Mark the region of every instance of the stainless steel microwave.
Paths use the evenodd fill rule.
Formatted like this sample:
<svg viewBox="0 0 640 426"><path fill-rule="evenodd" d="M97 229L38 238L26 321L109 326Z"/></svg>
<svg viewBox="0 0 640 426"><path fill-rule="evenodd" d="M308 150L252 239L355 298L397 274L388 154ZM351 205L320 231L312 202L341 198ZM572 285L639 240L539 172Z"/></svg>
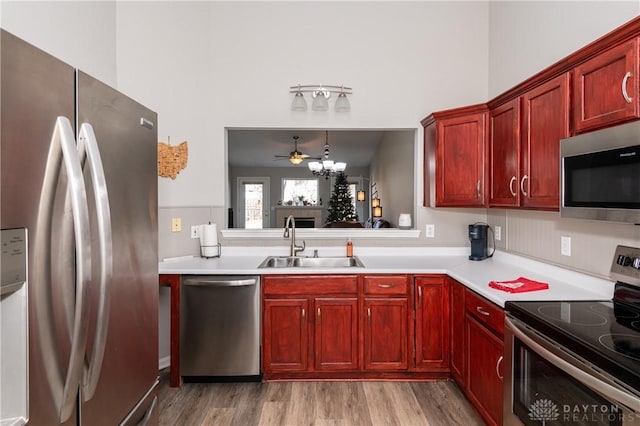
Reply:
<svg viewBox="0 0 640 426"><path fill-rule="evenodd" d="M562 217L589 219L640 224L640 121L613 127L560 140L561 194L560 212Z"/></svg>

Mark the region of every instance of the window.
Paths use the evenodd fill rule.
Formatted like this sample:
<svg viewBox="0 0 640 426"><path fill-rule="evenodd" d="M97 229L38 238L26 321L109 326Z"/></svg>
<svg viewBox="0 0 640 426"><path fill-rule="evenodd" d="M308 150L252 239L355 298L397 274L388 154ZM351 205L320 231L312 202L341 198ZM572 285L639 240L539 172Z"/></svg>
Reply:
<svg viewBox="0 0 640 426"><path fill-rule="evenodd" d="M288 179L283 179L282 192L282 200L283 204L289 204L289 202L294 205L302 205L306 204L315 205L318 201L318 179Z"/></svg>

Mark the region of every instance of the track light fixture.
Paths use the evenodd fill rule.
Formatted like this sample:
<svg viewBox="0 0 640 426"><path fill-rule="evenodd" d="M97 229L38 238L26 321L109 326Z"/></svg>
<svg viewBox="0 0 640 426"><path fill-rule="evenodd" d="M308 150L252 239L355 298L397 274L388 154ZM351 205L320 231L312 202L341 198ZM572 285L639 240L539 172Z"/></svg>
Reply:
<svg viewBox="0 0 640 426"><path fill-rule="evenodd" d="M299 85L290 87L290 91L294 96L291 107L293 111L307 111L307 103L303 94L310 93L312 98L312 111L327 111L329 107L328 101L332 93L338 94L334 107L336 112L350 112L350 103L347 95L352 94L352 88L343 86L326 85L320 84L316 85Z"/></svg>

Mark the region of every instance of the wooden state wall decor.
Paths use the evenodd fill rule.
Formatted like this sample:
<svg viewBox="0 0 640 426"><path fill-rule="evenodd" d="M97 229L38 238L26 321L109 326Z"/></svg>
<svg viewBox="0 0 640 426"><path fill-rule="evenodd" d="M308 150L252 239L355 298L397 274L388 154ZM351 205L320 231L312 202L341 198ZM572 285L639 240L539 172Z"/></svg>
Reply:
<svg viewBox="0 0 640 426"><path fill-rule="evenodd" d="M178 173L186 167L188 158L188 142L184 141L175 147L170 144L170 140L168 137L168 143L158 142L158 176L163 177L169 177L172 179L176 179Z"/></svg>

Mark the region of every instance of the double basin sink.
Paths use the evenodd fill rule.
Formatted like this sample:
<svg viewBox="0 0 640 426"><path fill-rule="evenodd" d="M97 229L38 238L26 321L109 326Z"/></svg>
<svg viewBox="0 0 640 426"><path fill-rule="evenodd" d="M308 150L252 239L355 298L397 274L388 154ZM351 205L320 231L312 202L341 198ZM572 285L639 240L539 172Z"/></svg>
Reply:
<svg viewBox="0 0 640 426"><path fill-rule="evenodd" d="M320 257L276 256L269 256L257 268L329 268L352 267L365 267L357 257Z"/></svg>

